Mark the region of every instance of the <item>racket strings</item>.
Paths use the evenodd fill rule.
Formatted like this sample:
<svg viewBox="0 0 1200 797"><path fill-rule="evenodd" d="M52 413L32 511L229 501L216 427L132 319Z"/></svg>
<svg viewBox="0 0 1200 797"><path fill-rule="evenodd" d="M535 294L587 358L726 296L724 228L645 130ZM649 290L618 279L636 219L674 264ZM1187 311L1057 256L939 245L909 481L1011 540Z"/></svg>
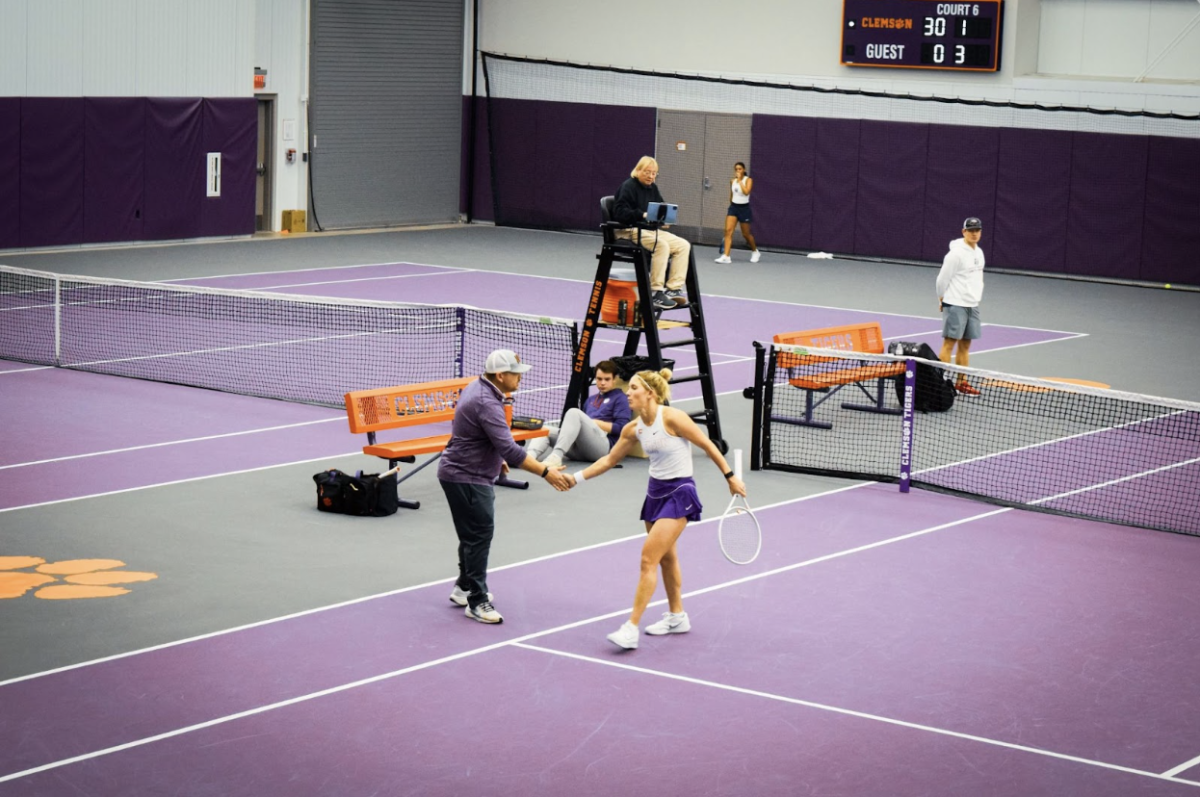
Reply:
<svg viewBox="0 0 1200 797"><path fill-rule="evenodd" d="M761 536L759 524L753 514L745 507L738 506L722 517L718 531L719 542L724 555L733 563L744 564L752 562L758 555L761 545Z"/></svg>

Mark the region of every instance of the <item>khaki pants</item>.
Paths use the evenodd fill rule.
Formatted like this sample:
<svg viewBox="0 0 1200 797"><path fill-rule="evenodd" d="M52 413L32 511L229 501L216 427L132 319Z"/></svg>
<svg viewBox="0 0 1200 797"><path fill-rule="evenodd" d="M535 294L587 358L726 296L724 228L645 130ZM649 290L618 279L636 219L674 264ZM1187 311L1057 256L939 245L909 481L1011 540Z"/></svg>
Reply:
<svg viewBox="0 0 1200 797"><path fill-rule="evenodd" d="M661 291L665 288L672 290L682 290L685 283L690 252L690 243L684 239L664 230L640 230L640 239L642 247L651 251L650 286L652 291ZM615 232L616 237L637 241L639 229L622 229ZM670 265L668 274L668 260Z"/></svg>

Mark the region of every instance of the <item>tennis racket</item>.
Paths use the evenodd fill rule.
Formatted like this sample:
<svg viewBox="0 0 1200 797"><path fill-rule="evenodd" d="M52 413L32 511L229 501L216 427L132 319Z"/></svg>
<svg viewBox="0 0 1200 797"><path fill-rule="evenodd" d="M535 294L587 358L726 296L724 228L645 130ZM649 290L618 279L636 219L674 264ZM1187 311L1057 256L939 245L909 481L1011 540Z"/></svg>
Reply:
<svg viewBox="0 0 1200 797"><path fill-rule="evenodd" d="M750 564L757 558L761 549L761 529L758 521L745 498L736 494L731 500L725 512L720 519L718 529L718 540L723 555L732 563L741 565ZM734 475L740 480L742 476L742 450L734 450Z"/></svg>

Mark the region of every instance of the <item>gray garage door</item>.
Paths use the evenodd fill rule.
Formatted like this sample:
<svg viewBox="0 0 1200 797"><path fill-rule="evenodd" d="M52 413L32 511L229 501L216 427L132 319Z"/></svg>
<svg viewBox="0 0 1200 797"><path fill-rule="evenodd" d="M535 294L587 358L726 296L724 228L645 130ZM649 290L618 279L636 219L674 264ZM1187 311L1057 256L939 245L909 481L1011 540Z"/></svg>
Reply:
<svg viewBox="0 0 1200 797"><path fill-rule="evenodd" d="M463 0L313 0L311 83L311 173L315 219L325 228L355 228L452 221L458 219L461 146L463 30Z"/></svg>

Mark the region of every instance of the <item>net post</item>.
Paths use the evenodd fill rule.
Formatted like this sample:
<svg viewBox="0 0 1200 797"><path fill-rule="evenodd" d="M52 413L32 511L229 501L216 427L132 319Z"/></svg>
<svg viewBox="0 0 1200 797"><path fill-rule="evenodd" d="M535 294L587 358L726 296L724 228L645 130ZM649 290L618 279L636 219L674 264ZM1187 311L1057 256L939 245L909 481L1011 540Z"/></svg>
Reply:
<svg viewBox="0 0 1200 797"><path fill-rule="evenodd" d="M901 430L901 441L899 487L900 493L908 493L910 489L914 419L914 399L916 380L916 361L910 358L905 361L903 408Z"/></svg>
<svg viewBox="0 0 1200 797"><path fill-rule="evenodd" d="M56 277L54 280L54 365L61 368L61 288L62 280Z"/></svg>
<svg viewBox="0 0 1200 797"><path fill-rule="evenodd" d="M752 437L750 453L750 466L752 471L760 470L762 463L761 453L763 413L763 391L764 375L766 364L766 349L759 341L754 341L753 345L755 349L755 364L754 385L752 389Z"/></svg>
<svg viewBox="0 0 1200 797"><path fill-rule="evenodd" d="M455 375L458 379L464 376L464 357L466 329L466 310L462 307L456 307L456 329L457 337L455 353Z"/></svg>

